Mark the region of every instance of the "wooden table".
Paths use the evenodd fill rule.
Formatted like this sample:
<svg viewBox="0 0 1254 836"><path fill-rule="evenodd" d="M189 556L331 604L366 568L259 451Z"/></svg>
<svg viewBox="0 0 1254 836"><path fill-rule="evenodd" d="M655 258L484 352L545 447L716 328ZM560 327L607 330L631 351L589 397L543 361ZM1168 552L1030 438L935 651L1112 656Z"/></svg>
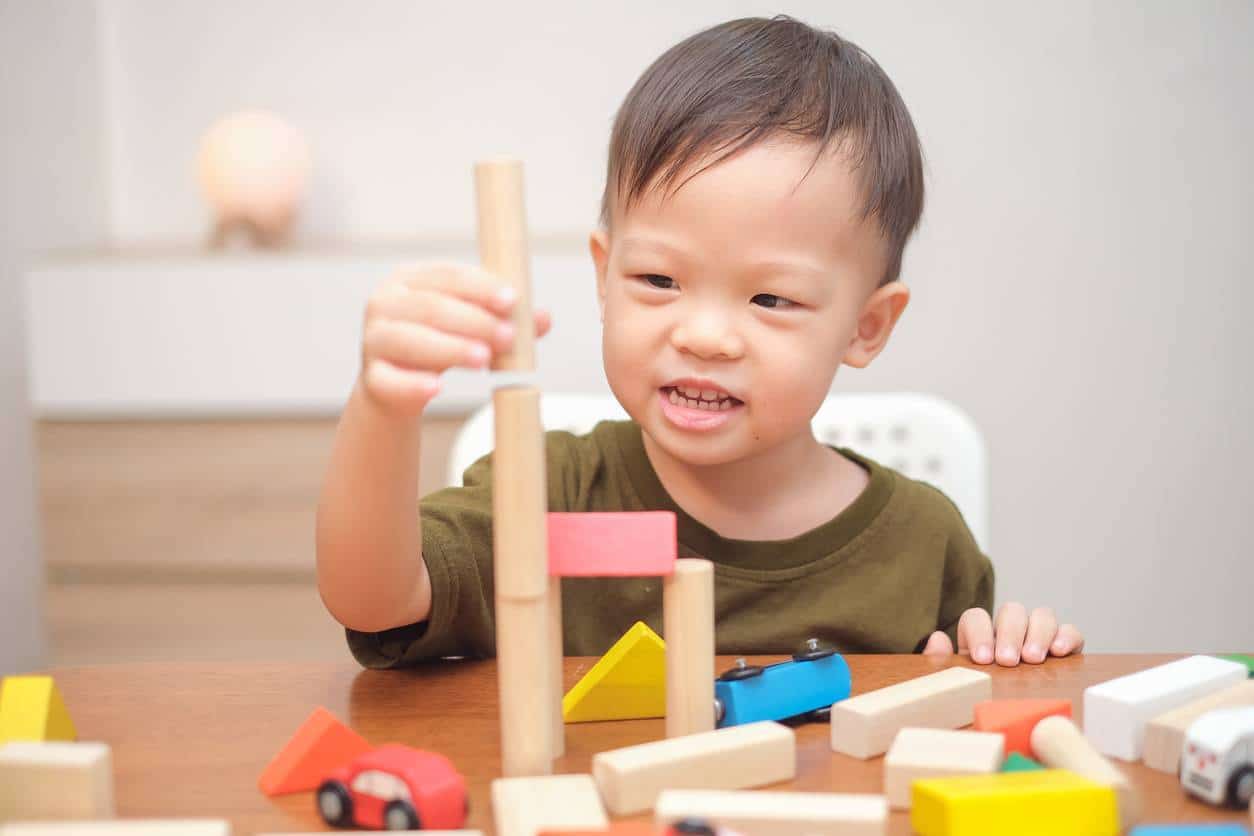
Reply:
<svg viewBox="0 0 1254 836"><path fill-rule="evenodd" d="M493 832L488 783L499 774L496 662L445 662L406 671L364 671L352 664L151 664L68 668L52 670L82 739L109 742L113 750L119 817L217 817L231 820L235 834L324 830L310 792L269 800L255 788L259 772L315 707L322 704L374 743L398 742L446 753L469 779L472 809L467 827ZM1179 657L1172 655L1090 655L1009 669L985 667L993 676L997 698L1072 698L1078 716L1084 687ZM797 780L773 789L882 793L882 759L859 761L830 751L828 725L799 727ZM595 752L660 738L665 734L661 719L568 725L566 755L555 763L557 773L586 772ZM1248 821L1247 814L1213 808L1184 796L1175 777L1133 763L1124 767L1143 791L1147 821ZM848 656L856 693L876 689L946 666L918 656ZM574 657L566 660L566 686L572 685L596 660ZM888 833L910 834L908 814L893 813ZM724 670L733 660L720 657L716 670ZM763 656L750 662L777 661Z"/></svg>

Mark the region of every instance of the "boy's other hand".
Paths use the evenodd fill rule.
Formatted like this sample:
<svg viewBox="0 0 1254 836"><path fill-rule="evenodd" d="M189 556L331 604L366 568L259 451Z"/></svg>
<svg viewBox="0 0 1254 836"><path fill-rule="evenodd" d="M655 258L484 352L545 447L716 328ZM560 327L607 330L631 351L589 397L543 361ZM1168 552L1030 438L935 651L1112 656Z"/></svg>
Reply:
<svg viewBox="0 0 1254 836"><path fill-rule="evenodd" d="M1040 664L1051 655L1060 657L1082 652L1085 640L1077 628L1070 624L1059 625L1054 612L1048 608L1036 608L1029 614L1021 603L1009 602L999 609L995 625L986 609L970 608L960 617L957 632L960 653L968 653L976 664L989 664L995 661L1002 666L1016 666L1021 661L1032 664ZM932 655L950 655L955 651L948 634L938 631L931 635L922 653Z"/></svg>
<svg viewBox="0 0 1254 836"><path fill-rule="evenodd" d="M488 368L493 354L510 350L515 334L509 317L516 301L516 292L499 278L473 266L437 263L417 265L397 272L372 294L366 306L362 348L361 384L369 398L389 413L416 418L440 389L440 375L451 367ZM535 311L535 329L537 338L548 332L551 323L548 313Z"/></svg>

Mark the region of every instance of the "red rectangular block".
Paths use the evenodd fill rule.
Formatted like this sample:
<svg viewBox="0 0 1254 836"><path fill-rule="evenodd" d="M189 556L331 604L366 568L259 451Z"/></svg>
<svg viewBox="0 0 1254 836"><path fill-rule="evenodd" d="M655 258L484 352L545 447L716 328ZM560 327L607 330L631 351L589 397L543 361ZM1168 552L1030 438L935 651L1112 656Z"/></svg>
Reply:
<svg viewBox="0 0 1254 836"><path fill-rule="evenodd" d="M973 729L977 731L1002 733L1005 739L1004 753L1008 756L1015 751L1031 758L1030 736L1037 722L1048 716L1059 715L1070 718L1072 714L1071 701L1062 699L1009 699L982 702L975 705Z"/></svg>
<svg viewBox="0 0 1254 836"><path fill-rule="evenodd" d="M674 513L667 511L643 512L599 512L551 513L547 514L549 571L550 576L571 577L608 577L659 576L672 574L677 557L676 518Z"/></svg>

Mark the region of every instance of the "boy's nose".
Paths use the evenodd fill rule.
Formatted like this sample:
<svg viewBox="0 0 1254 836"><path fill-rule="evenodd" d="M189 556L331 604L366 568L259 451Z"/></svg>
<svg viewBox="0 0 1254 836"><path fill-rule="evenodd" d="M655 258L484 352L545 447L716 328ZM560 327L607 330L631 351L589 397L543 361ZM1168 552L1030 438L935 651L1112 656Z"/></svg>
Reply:
<svg viewBox="0 0 1254 836"><path fill-rule="evenodd" d="M672 331L671 342L676 349L684 353L690 353L703 359L737 359L743 355L744 348L743 341L726 318L713 314L705 314L691 317L677 325Z"/></svg>

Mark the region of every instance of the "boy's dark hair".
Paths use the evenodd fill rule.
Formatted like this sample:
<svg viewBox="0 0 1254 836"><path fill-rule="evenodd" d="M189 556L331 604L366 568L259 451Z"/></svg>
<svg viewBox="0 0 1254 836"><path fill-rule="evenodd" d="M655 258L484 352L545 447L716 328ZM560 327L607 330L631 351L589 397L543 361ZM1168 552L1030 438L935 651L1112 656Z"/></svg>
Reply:
<svg viewBox="0 0 1254 836"><path fill-rule="evenodd" d="M646 70L627 95L615 118L610 140L607 177L601 205L601 222L608 225L615 196L627 208L654 184L663 189L684 185L674 181L696 161L710 155L709 167L771 136L783 134L816 141L819 155L835 144L848 154L863 191L862 217L875 219L888 246L889 262L881 285L899 277L904 248L922 213L924 190L920 144L912 120L894 85L877 63L859 47L831 32L818 30L787 16L733 20L695 34L669 49Z"/></svg>

